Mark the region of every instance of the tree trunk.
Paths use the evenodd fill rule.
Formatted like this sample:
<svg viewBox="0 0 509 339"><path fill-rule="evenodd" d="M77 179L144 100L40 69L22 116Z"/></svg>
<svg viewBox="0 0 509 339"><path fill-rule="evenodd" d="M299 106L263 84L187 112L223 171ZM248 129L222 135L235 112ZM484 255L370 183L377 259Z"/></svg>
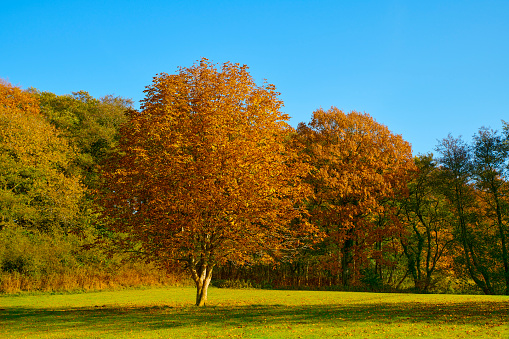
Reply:
<svg viewBox="0 0 509 339"><path fill-rule="evenodd" d="M203 306L207 303L207 298L208 288L212 277L213 265L209 267L208 265L202 265L197 269L192 267L191 270L192 276L195 283L197 289L196 300L196 306Z"/></svg>
<svg viewBox="0 0 509 339"><path fill-rule="evenodd" d="M347 239L344 243L342 250L342 260L341 264L342 268L341 275L342 273L341 279L342 277L341 281L343 286L349 286L351 277L350 266L352 260L352 256L351 249L353 245L353 239Z"/></svg>
<svg viewBox="0 0 509 339"><path fill-rule="evenodd" d="M479 279L476 272L479 271L479 266L475 260L475 256L472 250L471 246L469 246L466 233L466 226L460 221L461 233L461 242L463 246L464 253L466 261L465 262L470 276L474 281L479 288L487 295L493 294L490 287L486 282L485 278L483 275L484 280Z"/></svg>
<svg viewBox="0 0 509 339"><path fill-rule="evenodd" d="M502 219L502 213L500 205L500 201L496 190L494 185L492 185L492 189L495 200L496 205L497 223L501 241L502 249L502 256L504 267L505 285L506 283L505 294L509 296L509 257L507 249L505 234Z"/></svg>
<svg viewBox="0 0 509 339"><path fill-rule="evenodd" d="M500 223L499 226L499 231L502 244L502 254L504 266L505 280L506 287L505 290L505 294L509 296L509 257L507 249L506 240L504 230Z"/></svg>

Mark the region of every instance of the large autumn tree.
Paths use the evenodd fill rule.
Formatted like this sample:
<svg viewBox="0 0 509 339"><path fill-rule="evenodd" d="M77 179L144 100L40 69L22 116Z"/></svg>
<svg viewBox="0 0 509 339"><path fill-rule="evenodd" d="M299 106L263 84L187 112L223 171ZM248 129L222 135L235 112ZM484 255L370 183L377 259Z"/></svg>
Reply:
<svg viewBox="0 0 509 339"><path fill-rule="evenodd" d="M376 122L371 116L357 112L346 113L334 107L327 111L320 109L314 112L310 124L300 124L298 128L298 138L304 146L308 161L312 168L307 180L314 187L314 194L308 206L312 222L322 228L327 235L324 243L339 281L344 285L349 285L353 278L367 261L361 257L369 256L376 261L382 253L383 242L387 237L398 233L393 222L379 222L390 217L390 205L387 201L405 193L410 172L415 169L410 144L391 132L387 127Z"/></svg>
<svg viewBox="0 0 509 339"><path fill-rule="evenodd" d="M128 123L122 127L119 149L121 155L114 157L104 167L104 184L98 198L110 229L116 233L116 245L149 260L168 266L175 262L183 264L195 281L197 289L196 305L200 306L205 304L213 269L218 263L228 260L246 262L255 257L269 260L288 247L295 246L299 235L308 231L306 223L300 221L300 201L308 192L299 179L306 173L306 167L299 164L295 151L285 146L293 129L285 122L290 118L280 111L282 104L273 85L257 86L245 66L225 62L220 69L203 58L200 63L188 68L180 68L176 75L158 74L147 88L141 111L131 111Z"/></svg>

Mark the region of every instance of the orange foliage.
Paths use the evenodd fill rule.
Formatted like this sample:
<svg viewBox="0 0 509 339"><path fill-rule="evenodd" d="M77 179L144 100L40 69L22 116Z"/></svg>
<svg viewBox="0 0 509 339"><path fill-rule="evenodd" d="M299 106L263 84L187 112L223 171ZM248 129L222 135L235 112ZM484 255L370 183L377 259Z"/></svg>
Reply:
<svg viewBox="0 0 509 339"><path fill-rule="evenodd" d="M315 202L319 207L314 209L316 217L327 224L341 225L344 230L353 227L358 218L373 212L383 211L383 199L392 198L395 194L405 190L410 171L415 170L410 145L398 135L394 135L384 126L379 124L368 115L355 112L345 114L335 107L326 112L321 109L315 112L308 126L301 124L298 131L307 147L310 161L314 167L311 180L315 188Z"/></svg>
<svg viewBox="0 0 509 339"><path fill-rule="evenodd" d="M0 107L5 113L7 110L12 112L15 111L19 113L39 115L39 104L37 99L29 93L20 89L20 88L13 86L0 78Z"/></svg>
<svg viewBox="0 0 509 339"><path fill-rule="evenodd" d="M288 116L279 112L282 104L273 85L256 86L245 65L226 63L219 71L204 58L200 64L189 68L182 68L175 75L159 74L147 89L141 112L131 112L128 123L122 128L120 148L124 155L111 161L106 167L104 189L100 197L104 215L111 218L110 229L126 234L119 245L135 248L147 258L161 263L184 262L195 280L200 295L200 284L208 285L212 269L217 263L232 260L239 262L250 260L254 254L267 259L277 254L284 248L295 244L297 232L308 231L300 227L307 224L291 222L300 216L299 202L307 193L307 189L298 179L306 173L306 167L298 163L297 154L284 144L292 130L287 124ZM197 304L201 303L201 297L197 296Z"/></svg>
<svg viewBox="0 0 509 339"><path fill-rule="evenodd" d="M312 120L308 125L300 124L298 128L299 139L306 147L309 162L313 167L309 180L315 191L314 197L310 202L310 212L312 216L312 222L322 227L328 234L327 241L338 247L341 264L344 285L348 283L345 273L354 260L350 253L355 244L360 249L383 239L383 232L387 232L392 227L377 228L381 223L381 216L387 212L385 202L399 194L405 193L410 172L415 170L409 143L403 140L401 136L392 134L384 125L379 124L367 114L362 114L355 111L347 114L334 107L327 111L320 109L314 112ZM358 252L357 257L363 254Z"/></svg>

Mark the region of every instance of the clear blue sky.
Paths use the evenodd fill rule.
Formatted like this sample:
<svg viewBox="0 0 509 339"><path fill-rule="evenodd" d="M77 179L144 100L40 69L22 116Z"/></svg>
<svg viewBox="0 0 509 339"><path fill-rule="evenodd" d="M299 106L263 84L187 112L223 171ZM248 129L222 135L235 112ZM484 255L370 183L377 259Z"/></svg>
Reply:
<svg viewBox="0 0 509 339"><path fill-rule="evenodd" d="M146 1L126 0L81 1L65 0L9 1L1 0L0 5L0 77L24 88L32 87L62 95L83 89L96 97L113 94L138 101L143 98L143 90L158 72L174 73L179 66L190 66L203 56L217 63L229 61L248 65L253 76L260 85L264 79L278 87L292 126L309 121L314 110L334 106L347 111L355 110L368 113L413 145L414 154L432 152L438 141L451 133L455 136L463 135L467 141L482 125L501 130L501 120L509 120L509 1L380 1L263 1Z"/></svg>

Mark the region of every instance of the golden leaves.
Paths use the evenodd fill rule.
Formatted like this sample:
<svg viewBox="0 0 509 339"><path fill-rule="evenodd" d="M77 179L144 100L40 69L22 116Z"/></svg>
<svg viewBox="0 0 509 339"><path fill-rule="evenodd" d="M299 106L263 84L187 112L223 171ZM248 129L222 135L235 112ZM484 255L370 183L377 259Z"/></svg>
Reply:
<svg viewBox="0 0 509 339"><path fill-rule="evenodd" d="M105 214L116 219L111 227L121 232L129 228L125 223L146 225L142 231L130 226L129 231L150 251L163 242L168 250L194 255L207 253L217 260L228 256L233 258L234 249L249 253L254 250L274 246L280 240L276 231L287 229L289 222L300 212L293 207L306 195L306 190L298 181L306 172L306 166L300 166L296 152L286 145L291 128L287 124L288 117L279 111L282 104L273 85L256 86L246 67L229 63L223 64L220 71L205 58L200 63L189 68L180 68L176 75L159 74L147 89L141 112L130 115L130 122L124 126L120 147L126 155L112 160L105 172L105 190L100 200L105 207ZM149 238L146 229L152 230ZM134 211L133 198L137 201Z"/></svg>
<svg viewBox="0 0 509 339"><path fill-rule="evenodd" d="M342 267L345 280L347 270L345 265L352 260L357 260L366 254L365 248L395 232L394 227L378 222L390 211L390 207L386 208L387 202L401 194L405 194L409 175L414 169L410 145L399 136L391 133L386 126L379 124L367 114L362 114L354 111L347 114L334 107L327 111L320 109L314 112L312 120L308 125L300 124L297 130L297 138L303 147L303 153L311 169L306 181L314 187L314 194L307 204L313 222L321 227L328 235L327 241L331 244L331 249L342 248ZM351 250L356 250L355 259L349 259ZM358 245L352 249L354 241ZM372 257L376 258L374 251Z"/></svg>
<svg viewBox="0 0 509 339"><path fill-rule="evenodd" d="M354 211L359 215L363 215L367 211L374 208L383 199L392 197L398 191L405 190L408 174L414 167L409 144L398 135L394 135L384 126L377 123L369 115L353 112L346 114L334 107L327 111L320 109L314 112L312 121L307 126L300 124L298 131L300 140L306 145L310 161L314 168L309 179L317 189L317 200L331 201L340 208ZM340 219L335 223L341 223Z"/></svg>

